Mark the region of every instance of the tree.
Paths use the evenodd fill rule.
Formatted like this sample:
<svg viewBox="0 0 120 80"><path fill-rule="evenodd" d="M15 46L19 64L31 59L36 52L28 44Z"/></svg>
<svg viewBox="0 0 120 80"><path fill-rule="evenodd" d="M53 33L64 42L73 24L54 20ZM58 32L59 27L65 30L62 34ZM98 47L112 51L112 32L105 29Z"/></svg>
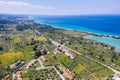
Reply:
<svg viewBox="0 0 120 80"><path fill-rule="evenodd" d="M78 47L75 47L75 49L78 49Z"/></svg>
<svg viewBox="0 0 120 80"><path fill-rule="evenodd" d="M99 56L99 58L101 61L105 61L105 60L102 54Z"/></svg>
<svg viewBox="0 0 120 80"><path fill-rule="evenodd" d="M43 53L43 55L47 54L47 50L44 50Z"/></svg>
<svg viewBox="0 0 120 80"><path fill-rule="evenodd" d="M36 78L35 80L40 80L40 78Z"/></svg>
<svg viewBox="0 0 120 80"><path fill-rule="evenodd" d="M93 55L93 52L90 52L90 55Z"/></svg>
<svg viewBox="0 0 120 80"><path fill-rule="evenodd" d="M118 57L116 53L113 53L112 58L114 60L118 60Z"/></svg>
<svg viewBox="0 0 120 80"><path fill-rule="evenodd" d="M36 51L34 55L34 58L37 58L42 55L40 51Z"/></svg>
<svg viewBox="0 0 120 80"><path fill-rule="evenodd" d="M3 47L1 45L0 48L1 52L3 49Z"/></svg>

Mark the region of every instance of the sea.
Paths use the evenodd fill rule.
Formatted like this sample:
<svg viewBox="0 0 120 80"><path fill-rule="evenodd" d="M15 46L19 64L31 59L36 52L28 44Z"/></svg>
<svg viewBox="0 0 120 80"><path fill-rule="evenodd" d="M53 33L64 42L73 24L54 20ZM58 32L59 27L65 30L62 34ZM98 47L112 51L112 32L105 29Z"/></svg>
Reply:
<svg viewBox="0 0 120 80"><path fill-rule="evenodd" d="M41 24L44 24L58 28L60 28L74 30L85 32L93 33L98 34L113 36L119 36L120 38L120 15L81 15L83 16L79 15L68 15L70 16L62 15L58 15L56 16L31 16L29 17L33 19L37 22ZM108 38L102 37L98 37L94 36L90 37L89 36L86 38L100 42L107 43L105 44L111 45L117 48L118 51L120 51L120 40L118 39Z"/></svg>

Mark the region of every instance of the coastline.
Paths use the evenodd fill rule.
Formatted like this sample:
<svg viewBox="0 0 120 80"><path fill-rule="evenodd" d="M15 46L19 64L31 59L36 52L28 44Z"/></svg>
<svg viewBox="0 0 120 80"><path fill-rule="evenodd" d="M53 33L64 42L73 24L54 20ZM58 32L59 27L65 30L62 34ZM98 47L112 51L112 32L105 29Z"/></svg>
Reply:
<svg viewBox="0 0 120 80"><path fill-rule="evenodd" d="M92 29L90 32L86 30L80 30L67 28L60 27L48 24L45 23L37 20L33 17L29 16L29 18L31 18L33 20L37 23L42 24L40 25L45 25L49 26L60 29L71 30L80 32L85 33L90 35L102 37L106 37L116 39L120 39L120 36L118 35L114 35L106 33L107 34L100 32L102 33L98 32L93 31L92 33Z"/></svg>

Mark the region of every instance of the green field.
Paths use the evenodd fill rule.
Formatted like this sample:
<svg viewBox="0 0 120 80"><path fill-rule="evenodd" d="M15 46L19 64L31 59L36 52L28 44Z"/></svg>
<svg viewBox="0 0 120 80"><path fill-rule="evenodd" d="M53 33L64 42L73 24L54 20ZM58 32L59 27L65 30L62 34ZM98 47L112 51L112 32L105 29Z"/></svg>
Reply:
<svg viewBox="0 0 120 80"><path fill-rule="evenodd" d="M48 61L45 63L44 64L45 66L52 65L57 65L58 62L59 64L59 62L63 64L65 67L69 67L72 62L72 60L64 54L63 53L56 56L52 55L54 54L49 54L45 55Z"/></svg>
<svg viewBox="0 0 120 80"><path fill-rule="evenodd" d="M22 56L23 58L23 53L19 52L7 52L1 55L0 56L0 62L2 65L2 67L4 67L14 63L16 61L21 59Z"/></svg>
<svg viewBox="0 0 120 80"><path fill-rule="evenodd" d="M77 74L85 68L79 64L77 66L76 65L72 71L73 73Z"/></svg>

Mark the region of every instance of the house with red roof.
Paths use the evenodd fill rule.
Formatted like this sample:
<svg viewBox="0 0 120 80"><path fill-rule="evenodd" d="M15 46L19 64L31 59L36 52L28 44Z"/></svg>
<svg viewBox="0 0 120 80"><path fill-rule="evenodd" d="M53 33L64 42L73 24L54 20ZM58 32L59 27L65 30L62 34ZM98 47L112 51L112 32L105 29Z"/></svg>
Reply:
<svg viewBox="0 0 120 80"><path fill-rule="evenodd" d="M74 80L74 79L70 73L65 69L62 70L64 76L70 80Z"/></svg>
<svg viewBox="0 0 120 80"><path fill-rule="evenodd" d="M10 77L10 75L8 74L6 75L5 76L3 80L5 79L9 79Z"/></svg>
<svg viewBox="0 0 120 80"><path fill-rule="evenodd" d="M74 59L75 58L73 54L68 50L67 51L66 49L65 54L72 59Z"/></svg>
<svg viewBox="0 0 120 80"><path fill-rule="evenodd" d="M17 61L17 62L10 65L10 68L14 68L21 64L21 61Z"/></svg>
<svg viewBox="0 0 120 80"><path fill-rule="evenodd" d="M120 80L120 73L118 73L114 75L112 79L113 80Z"/></svg>
<svg viewBox="0 0 120 80"><path fill-rule="evenodd" d="M15 73L17 77L17 80L22 80L22 76L20 71L18 71Z"/></svg>
<svg viewBox="0 0 120 80"><path fill-rule="evenodd" d="M31 60L27 65L26 63L26 68L29 68L33 66L37 61L38 60L33 59L35 60Z"/></svg>
<svg viewBox="0 0 120 80"><path fill-rule="evenodd" d="M44 62L48 61L47 60L44 56L41 56L40 59Z"/></svg>

